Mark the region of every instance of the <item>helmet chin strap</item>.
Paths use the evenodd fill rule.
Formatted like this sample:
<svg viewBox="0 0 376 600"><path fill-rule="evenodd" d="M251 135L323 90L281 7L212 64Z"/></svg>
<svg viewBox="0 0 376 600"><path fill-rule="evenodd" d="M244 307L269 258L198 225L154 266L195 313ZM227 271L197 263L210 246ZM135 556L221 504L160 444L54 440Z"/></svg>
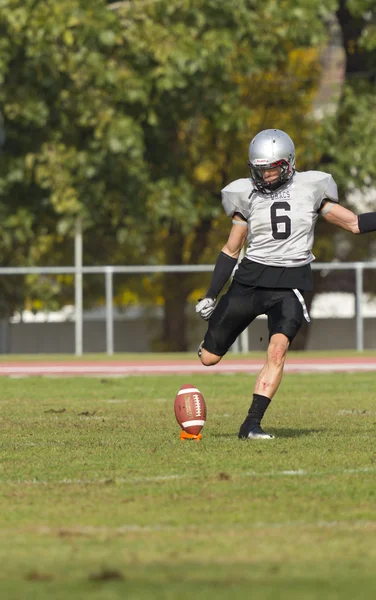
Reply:
<svg viewBox="0 0 376 600"><path fill-rule="evenodd" d="M254 180L253 180L256 187L261 193L266 194L271 194L275 191L280 187L286 183L286 181L282 181L278 180L277 181L270 184L264 183L266 182L258 182Z"/></svg>
<svg viewBox="0 0 376 600"><path fill-rule="evenodd" d="M272 183L268 184L265 185L267 185L267 189L274 191L286 183L286 181L281 181L279 178L278 180Z"/></svg>

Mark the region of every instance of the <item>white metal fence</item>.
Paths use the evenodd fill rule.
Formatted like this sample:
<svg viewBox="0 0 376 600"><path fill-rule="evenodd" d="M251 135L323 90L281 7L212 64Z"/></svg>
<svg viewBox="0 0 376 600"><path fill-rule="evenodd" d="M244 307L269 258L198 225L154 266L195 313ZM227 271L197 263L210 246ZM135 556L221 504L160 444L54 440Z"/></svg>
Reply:
<svg viewBox="0 0 376 600"><path fill-rule="evenodd" d="M80 356L83 352L83 293L82 289L83 283L83 275L88 274L103 274L104 278L106 317L106 353L111 356L114 352L114 325L113 302L113 280L114 274L128 274L132 275L139 274L166 273L203 273L212 272L214 265L208 264L206 265L183 265L135 266L69 267L0 267L0 275L10 275L47 274L55 275L60 274L73 274L75 278L75 355ZM364 302L363 287L363 274L366 269L376 270L376 262L333 262L329 263L312 263L312 269L321 271L350 270L355 271L355 303L356 337L355 344L356 350L360 351L364 350L364 325L363 306ZM248 352L247 342L248 338L245 335L242 339L242 352Z"/></svg>

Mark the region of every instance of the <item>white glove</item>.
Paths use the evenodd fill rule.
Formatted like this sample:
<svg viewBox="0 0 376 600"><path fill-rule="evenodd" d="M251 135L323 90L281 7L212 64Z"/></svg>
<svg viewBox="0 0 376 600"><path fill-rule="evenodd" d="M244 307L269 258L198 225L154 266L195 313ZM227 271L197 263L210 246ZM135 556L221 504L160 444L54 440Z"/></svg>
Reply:
<svg viewBox="0 0 376 600"><path fill-rule="evenodd" d="M206 320L209 320L215 308L216 304L216 299L210 298L205 298L201 300L199 300L199 301L195 308L197 314L198 312L202 318Z"/></svg>

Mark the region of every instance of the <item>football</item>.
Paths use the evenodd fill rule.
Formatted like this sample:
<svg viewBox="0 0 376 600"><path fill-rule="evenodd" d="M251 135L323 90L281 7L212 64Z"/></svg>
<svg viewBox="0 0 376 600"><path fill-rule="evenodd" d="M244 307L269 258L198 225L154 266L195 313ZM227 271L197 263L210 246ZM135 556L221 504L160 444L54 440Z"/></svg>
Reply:
<svg viewBox="0 0 376 600"><path fill-rule="evenodd" d="M176 419L181 428L186 432L193 435L198 435L205 424L206 418L206 405L202 394L194 385L186 384L179 389L175 398L174 407Z"/></svg>

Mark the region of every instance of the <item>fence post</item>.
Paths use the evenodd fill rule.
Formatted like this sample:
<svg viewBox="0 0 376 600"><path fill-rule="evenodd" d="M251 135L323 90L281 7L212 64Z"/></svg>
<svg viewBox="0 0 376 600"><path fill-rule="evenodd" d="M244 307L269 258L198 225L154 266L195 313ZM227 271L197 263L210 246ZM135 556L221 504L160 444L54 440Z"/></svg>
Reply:
<svg viewBox="0 0 376 600"><path fill-rule="evenodd" d="M75 225L75 302L75 352L76 356L81 356L83 352L83 283L82 279L83 253L82 226L82 222L81 217L77 217Z"/></svg>
<svg viewBox="0 0 376 600"><path fill-rule="evenodd" d="M363 315L363 263L356 263L355 267L356 281L355 303L356 311L356 351L364 351L364 338Z"/></svg>
<svg viewBox="0 0 376 600"><path fill-rule="evenodd" d="M106 351L107 355L113 355L114 351L114 338L113 333L114 333L113 310L113 269L110 267L106 267L105 276L105 286L106 308Z"/></svg>

